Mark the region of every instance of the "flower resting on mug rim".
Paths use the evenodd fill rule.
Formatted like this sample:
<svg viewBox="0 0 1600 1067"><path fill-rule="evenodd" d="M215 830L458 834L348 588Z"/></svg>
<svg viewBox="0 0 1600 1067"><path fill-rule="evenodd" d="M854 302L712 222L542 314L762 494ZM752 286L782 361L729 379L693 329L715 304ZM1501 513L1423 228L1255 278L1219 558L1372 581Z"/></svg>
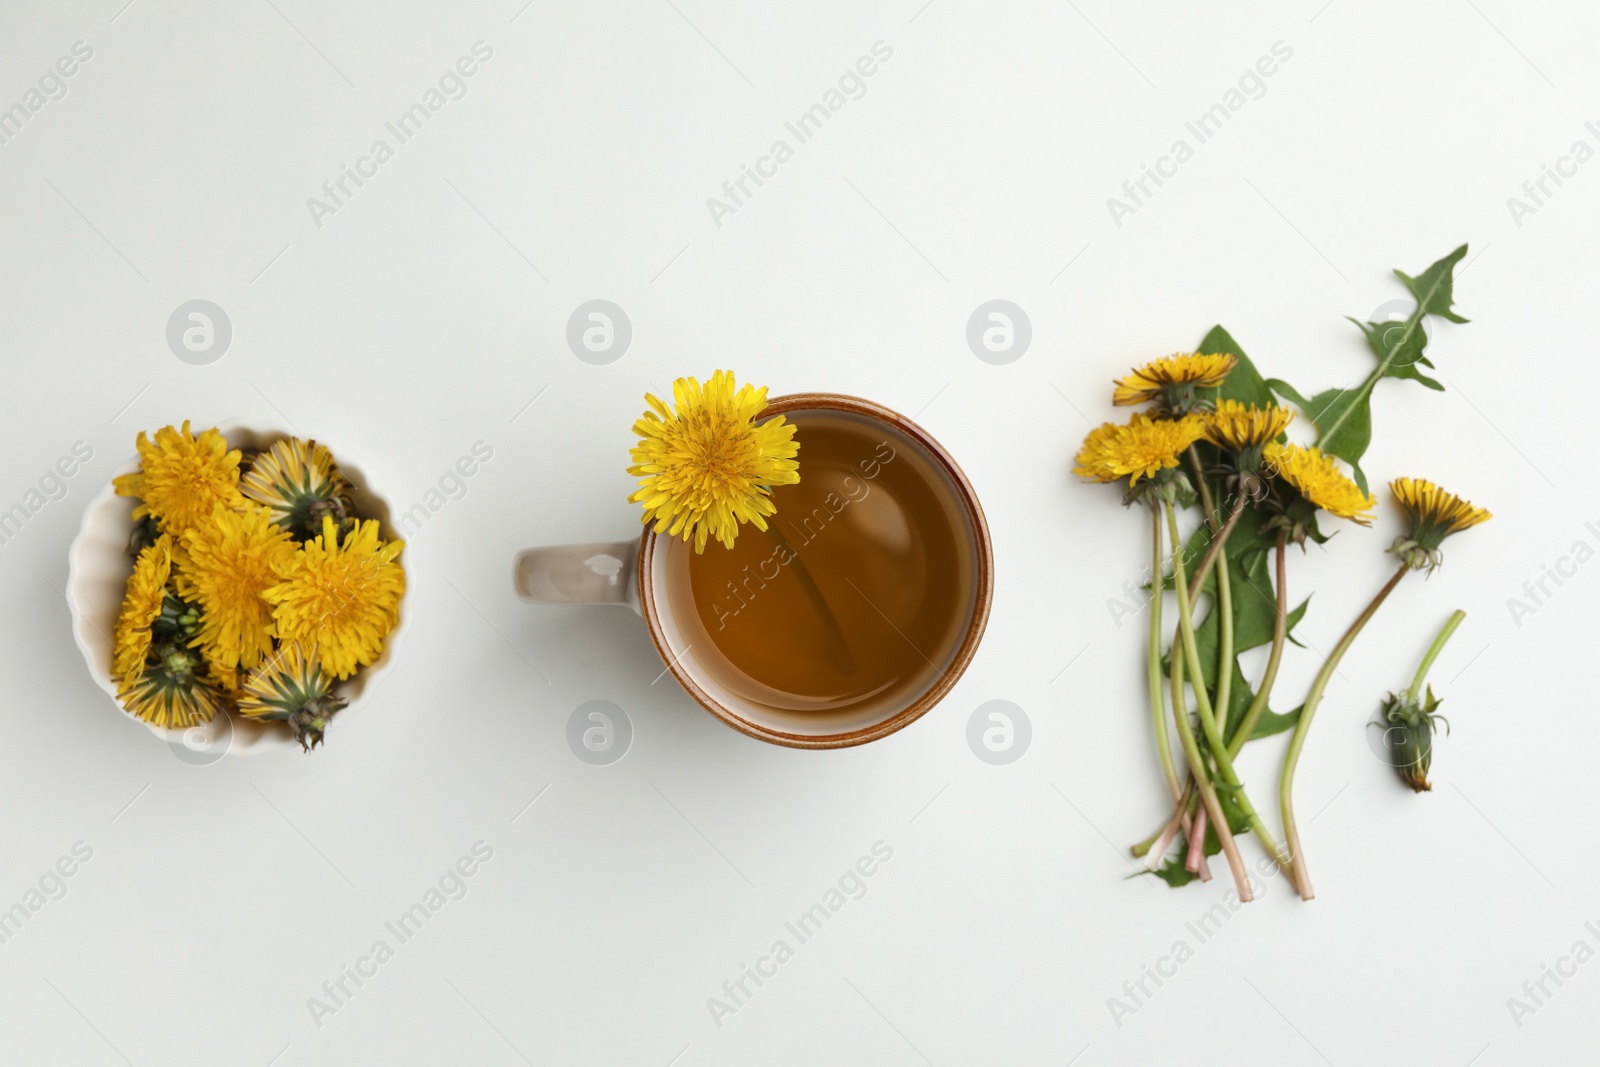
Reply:
<svg viewBox="0 0 1600 1067"><path fill-rule="evenodd" d="M692 377L673 381L674 407L670 409L655 395L645 395L650 408L632 427L641 440L631 449L628 473L641 481L629 501L643 504L643 523L655 522L656 533L694 541L695 552L702 553L709 538L731 548L742 522L767 530L766 516L775 513L769 487L799 483L795 427L780 414L757 424L756 418L766 406L766 389L746 384L737 388L731 371L716 371L704 385Z"/></svg>

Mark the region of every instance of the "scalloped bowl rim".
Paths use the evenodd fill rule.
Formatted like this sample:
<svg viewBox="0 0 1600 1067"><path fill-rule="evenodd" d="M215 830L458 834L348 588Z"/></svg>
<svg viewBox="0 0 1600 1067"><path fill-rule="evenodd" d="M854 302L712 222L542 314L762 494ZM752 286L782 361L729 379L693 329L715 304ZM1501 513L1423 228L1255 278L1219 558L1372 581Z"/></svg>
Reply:
<svg viewBox="0 0 1600 1067"><path fill-rule="evenodd" d="M111 651L109 637L119 613L133 561L124 548L133 526L134 499L116 495L112 478L139 470L137 453L117 467L98 494L87 504L77 533L69 547L66 595L71 612L74 638L93 680L111 699L119 714L142 724L174 747L202 748L215 742L225 722L230 731L226 754L249 754L268 749L299 748L292 731L282 724L257 722L225 712L206 725L185 730L161 728L128 714L117 700L117 688L110 675ZM337 686L349 702L329 723L330 735L362 705L365 696L392 667L395 647L411 623L407 602L413 587L411 559L405 558L406 588L401 601L399 622L387 637L379 659ZM371 490L363 471L334 452L336 464L351 484L360 515L378 519L384 540L395 539L388 500ZM298 435L272 427L228 420L217 425L231 448L265 448L274 441Z"/></svg>

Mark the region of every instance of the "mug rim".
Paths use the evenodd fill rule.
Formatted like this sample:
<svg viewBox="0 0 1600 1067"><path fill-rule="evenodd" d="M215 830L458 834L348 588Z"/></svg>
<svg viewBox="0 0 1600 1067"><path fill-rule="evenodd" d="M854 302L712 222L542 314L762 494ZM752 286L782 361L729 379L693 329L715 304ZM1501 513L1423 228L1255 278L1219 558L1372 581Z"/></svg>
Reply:
<svg viewBox="0 0 1600 1067"><path fill-rule="evenodd" d="M879 721L857 729L834 734L797 734L756 723L714 699L682 665L680 658L663 644L655 590L651 579L657 535L652 525L641 534L636 570L636 582L642 614L653 645L678 683L708 712L735 729L757 739L794 748L833 749L864 744L895 733L923 716L943 699L965 673L985 632L991 607L994 585L992 546L986 518L973 486L953 457L934 437L912 420L883 405L854 396L831 393L793 393L771 399L757 419L798 411L840 411L887 423L913 440L951 479L973 535L976 557L976 585L971 617L948 665L916 700Z"/></svg>

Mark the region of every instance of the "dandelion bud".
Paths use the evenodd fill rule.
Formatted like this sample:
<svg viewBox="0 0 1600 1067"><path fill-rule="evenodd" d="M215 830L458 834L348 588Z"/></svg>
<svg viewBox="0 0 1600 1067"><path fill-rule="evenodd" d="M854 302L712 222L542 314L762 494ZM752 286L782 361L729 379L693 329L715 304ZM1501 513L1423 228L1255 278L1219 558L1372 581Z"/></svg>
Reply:
<svg viewBox="0 0 1600 1067"><path fill-rule="evenodd" d="M1383 729L1382 743L1385 756L1396 770L1402 781L1416 792L1432 790L1427 777L1430 768L1434 735L1439 721L1446 721L1435 712L1440 703L1429 687L1424 701L1420 704L1411 699L1408 694L1390 694L1383 703L1377 719L1372 725Z"/></svg>

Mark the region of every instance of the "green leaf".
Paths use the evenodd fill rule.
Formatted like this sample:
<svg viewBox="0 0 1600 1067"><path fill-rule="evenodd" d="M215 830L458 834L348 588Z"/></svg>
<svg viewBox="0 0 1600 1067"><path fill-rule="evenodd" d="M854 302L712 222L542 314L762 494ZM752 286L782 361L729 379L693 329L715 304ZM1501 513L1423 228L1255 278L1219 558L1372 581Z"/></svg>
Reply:
<svg viewBox="0 0 1600 1067"><path fill-rule="evenodd" d="M1364 492L1369 486L1359 463L1372 439L1371 394L1377 382L1386 377L1414 380L1431 389L1442 390L1442 383L1422 373L1419 367L1434 367L1423 353L1428 338L1420 323L1424 315L1434 315L1459 324L1469 321L1453 310L1453 269L1465 256L1469 246L1464 244L1414 277L1395 271L1418 304L1414 315L1404 323L1358 323L1379 364L1358 387L1328 389L1309 399L1280 379L1270 379L1267 384L1272 391L1296 404L1318 429L1317 445L1327 454L1337 456L1350 464L1356 481Z"/></svg>
<svg viewBox="0 0 1600 1067"><path fill-rule="evenodd" d="M1243 787L1228 787L1219 779L1213 781L1219 806L1228 820L1230 830L1236 838L1251 832L1249 822L1234 796L1243 791ZM1220 841L1215 834L1215 826L1208 823L1205 850L1207 856L1215 855L1221 851Z"/></svg>
<svg viewBox="0 0 1600 1067"><path fill-rule="evenodd" d="M1280 714L1273 712L1269 708L1264 710L1252 732L1250 740L1254 740L1280 733L1292 728L1298 723L1303 705L1289 712Z"/></svg>
<svg viewBox="0 0 1600 1067"><path fill-rule="evenodd" d="M1453 299L1453 271L1455 264L1464 258L1468 250L1468 245L1464 244L1447 256L1437 261L1415 278L1409 276L1398 270L1393 271L1406 286L1424 313L1435 315L1456 323L1465 323L1470 321L1452 311Z"/></svg>
<svg viewBox="0 0 1600 1067"><path fill-rule="evenodd" d="M1370 393L1376 379L1370 379L1354 389L1332 388L1308 399L1281 379L1272 379L1267 383L1277 394L1290 400L1311 420L1318 430L1317 446L1325 453L1345 459L1351 466L1354 478L1363 491L1367 491L1367 479L1358 462L1371 442Z"/></svg>
<svg viewBox="0 0 1600 1067"><path fill-rule="evenodd" d="M1260 407L1270 406L1276 403L1271 391L1255 366L1238 344L1222 326L1216 325L1208 332L1196 351L1207 354L1232 354L1239 363L1214 394L1218 397Z"/></svg>
<svg viewBox="0 0 1600 1067"><path fill-rule="evenodd" d="M1434 364L1422 353L1427 343L1427 335L1420 325L1420 320L1405 322L1364 323L1351 319L1363 332L1370 347L1379 360L1381 376L1411 379L1437 391L1443 391L1445 386L1417 370L1418 364L1432 368Z"/></svg>
<svg viewBox="0 0 1600 1067"><path fill-rule="evenodd" d="M1195 880L1198 876L1185 868L1185 852L1180 851L1159 868L1154 870L1138 872L1128 877L1138 877L1144 874L1150 874L1164 881L1172 888L1180 888Z"/></svg>

